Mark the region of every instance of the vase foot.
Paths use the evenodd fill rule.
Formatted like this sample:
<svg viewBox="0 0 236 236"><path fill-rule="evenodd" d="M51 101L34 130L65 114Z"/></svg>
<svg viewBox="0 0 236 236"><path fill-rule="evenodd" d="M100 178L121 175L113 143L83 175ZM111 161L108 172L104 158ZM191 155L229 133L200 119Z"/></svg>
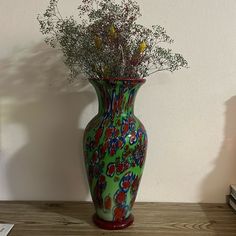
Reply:
<svg viewBox="0 0 236 236"><path fill-rule="evenodd" d="M98 217L97 214L94 214L93 217L93 222L100 228L107 230L118 230L123 229L133 224L134 218L132 214L126 219L122 220L124 221L116 222L112 222L103 220Z"/></svg>

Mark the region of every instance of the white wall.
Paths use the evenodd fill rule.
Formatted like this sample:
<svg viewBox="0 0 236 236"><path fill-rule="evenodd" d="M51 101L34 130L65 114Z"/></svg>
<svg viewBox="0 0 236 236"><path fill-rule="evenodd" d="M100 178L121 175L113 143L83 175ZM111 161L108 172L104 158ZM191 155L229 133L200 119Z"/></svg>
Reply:
<svg viewBox="0 0 236 236"><path fill-rule="evenodd" d="M143 9L142 23L149 25L157 23L164 26L175 40L174 49L182 53L188 60L191 68L171 74L166 72L150 77L139 93L136 103L136 114L146 126L149 136L149 146L145 170L138 197L139 201L204 202L224 202L229 183L236 183L236 14L236 0L138 0ZM0 200L90 200L83 163L82 142L83 129L96 112L97 108L96 96L92 88L84 81L69 86L66 80L66 71L57 52L49 48L43 43L36 17L37 13L44 11L49 0L0 0L0 137ZM72 14L80 1L72 0L68 1L60 0L63 14Z"/></svg>

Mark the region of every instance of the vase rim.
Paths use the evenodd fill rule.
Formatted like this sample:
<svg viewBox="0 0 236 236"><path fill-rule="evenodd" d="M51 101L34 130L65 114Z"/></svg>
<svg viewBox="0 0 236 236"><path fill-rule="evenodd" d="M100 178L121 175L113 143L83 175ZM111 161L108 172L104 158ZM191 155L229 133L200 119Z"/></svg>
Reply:
<svg viewBox="0 0 236 236"><path fill-rule="evenodd" d="M145 83L146 81L146 79L129 78L121 78L117 77L119 78L111 78L103 79L89 78L89 80L93 80L106 81L127 81L136 82L140 82Z"/></svg>

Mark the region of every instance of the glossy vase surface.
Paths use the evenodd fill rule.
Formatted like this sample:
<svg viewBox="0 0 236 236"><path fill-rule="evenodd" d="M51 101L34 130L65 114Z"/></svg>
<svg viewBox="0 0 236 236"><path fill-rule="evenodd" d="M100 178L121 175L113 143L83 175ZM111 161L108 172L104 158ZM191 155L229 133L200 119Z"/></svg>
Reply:
<svg viewBox="0 0 236 236"><path fill-rule="evenodd" d="M133 223L132 209L137 193L144 166L147 146L147 136L144 126L134 114L134 103L137 92L145 80L120 79L102 80L91 79L90 82L94 87L98 96L99 106L99 113L90 121L85 130L84 137L84 151L85 163L90 190L96 213L93 218L96 225L105 229L121 229L127 227Z"/></svg>

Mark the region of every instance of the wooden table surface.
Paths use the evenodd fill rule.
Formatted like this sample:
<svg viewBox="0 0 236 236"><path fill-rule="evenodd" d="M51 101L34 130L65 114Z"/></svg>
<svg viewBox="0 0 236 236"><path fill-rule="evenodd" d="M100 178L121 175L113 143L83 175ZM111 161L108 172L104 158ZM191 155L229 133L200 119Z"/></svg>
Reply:
<svg viewBox="0 0 236 236"><path fill-rule="evenodd" d="M92 222L91 217L94 211L91 203L71 202L0 202L0 223L13 223L15 225L9 235L12 236L69 236L87 235L91 236L95 235L136 236L146 236L155 235L168 236L177 235L181 236L190 235L220 235L218 236L236 235L236 215L226 204L193 204L171 203L136 203L133 211L135 218L135 223L130 227L121 231L108 231L99 229L94 226Z"/></svg>

